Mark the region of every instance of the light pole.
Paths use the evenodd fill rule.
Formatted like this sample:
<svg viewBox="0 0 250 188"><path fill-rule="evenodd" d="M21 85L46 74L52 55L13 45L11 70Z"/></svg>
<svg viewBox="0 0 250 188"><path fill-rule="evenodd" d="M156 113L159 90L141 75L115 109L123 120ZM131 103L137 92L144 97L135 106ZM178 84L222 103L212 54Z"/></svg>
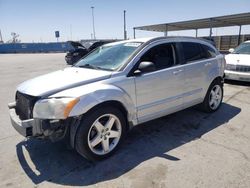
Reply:
<svg viewBox="0 0 250 188"><path fill-rule="evenodd" d="M92 11L92 17L93 31L93 36L95 40L96 38L95 33L95 29L94 16L94 6L91 7Z"/></svg>
<svg viewBox="0 0 250 188"><path fill-rule="evenodd" d="M2 34L1 33L1 29L0 31L0 44L3 43Z"/></svg>
<svg viewBox="0 0 250 188"><path fill-rule="evenodd" d="M127 38L126 24L126 10L124 10L124 40L128 39Z"/></svg>

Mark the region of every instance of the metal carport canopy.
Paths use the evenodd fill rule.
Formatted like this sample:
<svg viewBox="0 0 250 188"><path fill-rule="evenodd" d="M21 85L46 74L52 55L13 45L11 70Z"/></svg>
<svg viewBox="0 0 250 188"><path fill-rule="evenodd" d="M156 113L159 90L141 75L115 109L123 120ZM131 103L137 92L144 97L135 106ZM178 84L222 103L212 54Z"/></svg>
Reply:
<svg viewBox="0 0 250 188"><path fill-rule="evenodd" d="M177 22L169 23L159 24L144 26L134 27L134 31L137 30L155 31L158 32L178 31L183 30L195 30L209 28L224 27L235 26L250 25L250 12L246 13L244 13L231 15L215 17L186 21Z"/></svg>

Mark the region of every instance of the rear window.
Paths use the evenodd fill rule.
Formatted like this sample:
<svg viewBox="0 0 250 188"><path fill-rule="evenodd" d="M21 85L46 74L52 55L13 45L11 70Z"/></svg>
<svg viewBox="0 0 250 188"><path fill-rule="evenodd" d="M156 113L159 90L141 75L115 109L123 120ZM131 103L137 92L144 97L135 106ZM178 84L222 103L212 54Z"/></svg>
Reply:
<svg viewBox="0 0 250 188"><path fill-rule="evenodd" d="M199 60L207 58L206 57L206 56L204 52L204 51L199 43L185 42L183 42L182 45L183 49L183 53L185 60L185 62L190 62Z"/></svg>

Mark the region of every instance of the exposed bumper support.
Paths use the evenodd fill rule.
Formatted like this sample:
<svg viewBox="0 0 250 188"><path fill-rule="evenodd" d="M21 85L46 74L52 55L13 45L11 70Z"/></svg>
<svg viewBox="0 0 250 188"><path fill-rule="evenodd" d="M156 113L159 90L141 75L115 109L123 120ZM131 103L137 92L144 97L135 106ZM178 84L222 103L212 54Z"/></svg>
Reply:
<svg viewBox="0 0 250 188"><path fill-rule="evenodd" d="M48 138L53 141L57 141L65 137L68 129L66 128L68 121L64 121L62 122L59 120L51 120L33 119L21 120L17 114L15 109L16 107L16 103L14 102L15 103L10 103L8 104L11 123L15 130L20 134L25 137L33 137L44 138Z"/></svg>
<svg viewBox="0 0 250 188"><path fill-rule="evenodd" d="M12 125L16 131L25 137L37 136L42 135L41 122L42 124L41 120L36 119L20 120L19 116L17 115L15 110L16 104L17 103L10 103L8 104L10 117Z"/></svg>

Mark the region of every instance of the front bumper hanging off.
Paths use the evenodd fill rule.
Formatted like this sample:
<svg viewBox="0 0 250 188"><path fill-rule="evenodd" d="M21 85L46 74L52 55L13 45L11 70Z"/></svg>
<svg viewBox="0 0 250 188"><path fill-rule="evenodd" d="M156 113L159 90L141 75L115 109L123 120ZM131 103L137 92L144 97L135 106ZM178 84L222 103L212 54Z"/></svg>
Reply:
<svg viewBox="0 0 250 188"><path fill-rule="evenodd" d="M15 103L10 103L8 104L10 117L12 126L13 126L16 131L25 137L29 137L42 135L43 131L42 130L42 121L38 119L33 119L21 120L17 114L15 109L16 107L16 103L14 102Z"/></svg>
<svg viewBox="0 0 250 188"><path fill-rule="evenodd" d="M8 104L11 123L15 130L20 134L25 137L34 137L43 139L48 138L52 141L58 141L64 138L66 135L68 128L69 123L70 125L70 119L64 120L65 121L59 120L39 119L33 119L21 120L17 114L16 113L16 103L14 102L15 103L10 103Z"/></svg>

